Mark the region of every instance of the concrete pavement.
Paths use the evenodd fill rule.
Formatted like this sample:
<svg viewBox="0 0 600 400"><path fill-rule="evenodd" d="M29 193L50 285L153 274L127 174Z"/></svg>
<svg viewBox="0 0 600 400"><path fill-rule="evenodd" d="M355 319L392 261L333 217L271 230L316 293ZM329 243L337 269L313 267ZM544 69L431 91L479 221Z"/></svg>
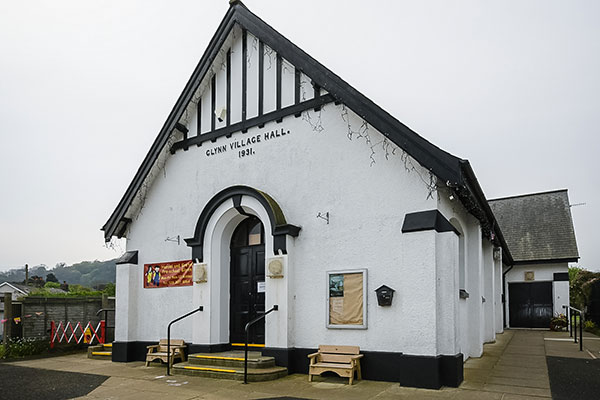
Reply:
<svg viewBox="0 0 600 400"><path fill-rule="evenodd" d="M10 363L21 367L40 368L49 370L77 372L107 376L110 378L81 399L150 399L167 397L171 399L252 399L286 397L310 399L442 399L488 399L511 400L551 398L551 388L546 360L547 354L586 359L586 355L580 353L576 344L561 339L568 339L568 334L545 331L523 330L509 330L497 337L496 343L484 345L484 353L482 357L468 360L465 364L465 379L460 388L444 388L436 390L405 388L391 382L358 381L352 386L347 386L347 380L334 377L319 377L309 384L306 375L294 374L275 381L251 383L247 385L234 381L176 375L166 378L164 368L154 367L146 368L142 362L124 363L113 363L109 361L88 359L85 354L79 354L34 360L18 361ZM600 341L590 339L591 346L600 346ZM591 356L585 352L591 361Z"/></svg>

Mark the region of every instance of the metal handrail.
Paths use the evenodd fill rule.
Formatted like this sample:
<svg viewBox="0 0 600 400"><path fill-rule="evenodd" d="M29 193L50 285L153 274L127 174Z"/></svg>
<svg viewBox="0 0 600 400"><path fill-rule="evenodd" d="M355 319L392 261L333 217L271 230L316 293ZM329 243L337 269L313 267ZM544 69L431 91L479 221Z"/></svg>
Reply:
<svg viewBox="0 0 600 400"><path fill-rule="evenodd" d="M102 312L104 312L104 318L106 326L106 328L114 328L114 326L108 326L107 321L108 321L107 317L107 313L110 312L115 312L115 309L113 308L108 308L106 309L102 308L96 312L96 316L97 316Z"/></svg>
<svg viewBox="0 0 600 400"><path fill-rule="evenodd" d="M170 332L171 326L172 324L181 320L197 312L202 311L203 311L203 306L199 306L198 309L192 311L180 317L175 319L168 324L167 335L167 370L166 375L169 376L170 374L171 352L170 354Z"/></svg>
<svg viewBox="0 0 600 400"><path fill-rule="evenodd" d="M249 327L260 320L265 318L267 315L273 311L278 311L278 305L274 305L270 310L248 322L245 326L245 332L246 336L245 343L245 348L244 371L244 384L247 384L247 369L248 353L249 331Z"/></svg>
<svg viewBox="0 0 600 400"><path fill-rule="evenodd" d="M580 320L579 325L579 334L580 338L579 339L580 351L583 351L583 330L584 312L578 309L571 306L563 305L562 307L567 310L567 318L569 322L570 336L574 336L574 343L577 343L577 319L574 313L579 313Z"/></svg>

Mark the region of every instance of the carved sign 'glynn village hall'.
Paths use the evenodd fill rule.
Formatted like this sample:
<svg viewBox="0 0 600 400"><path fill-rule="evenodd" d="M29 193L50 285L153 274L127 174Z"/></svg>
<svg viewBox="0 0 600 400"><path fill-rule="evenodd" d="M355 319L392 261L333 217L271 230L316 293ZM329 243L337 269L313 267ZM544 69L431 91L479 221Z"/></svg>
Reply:
<svg viewBox="0 0 600 400"><path fill-rule="evenodd" d="M282 128L259 134L238 140L233 141L227 144L216 146L206 150L205 154L208 157L227 152L229 147L230 152L231 151L237 150L239 158L255 154L254 148L251 146L264 142L288 135L290 134L290 130L286 130Z"/></svg>

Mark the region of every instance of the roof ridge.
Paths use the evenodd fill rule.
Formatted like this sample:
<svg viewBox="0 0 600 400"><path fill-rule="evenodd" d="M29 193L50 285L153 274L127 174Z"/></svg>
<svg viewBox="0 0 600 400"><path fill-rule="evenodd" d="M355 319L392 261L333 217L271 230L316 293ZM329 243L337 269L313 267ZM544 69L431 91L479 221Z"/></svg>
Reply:
<svg viewBox="0 0 600 400"><path fill-rule="evenodd" d="M557 189L555 190L551 190L539 192L516 195L501 197L487 200L488 202L492 202L496 201L509 199L523 197L535 196L540 195L553 193L564 192L568 192L568 189Z"/></svg>

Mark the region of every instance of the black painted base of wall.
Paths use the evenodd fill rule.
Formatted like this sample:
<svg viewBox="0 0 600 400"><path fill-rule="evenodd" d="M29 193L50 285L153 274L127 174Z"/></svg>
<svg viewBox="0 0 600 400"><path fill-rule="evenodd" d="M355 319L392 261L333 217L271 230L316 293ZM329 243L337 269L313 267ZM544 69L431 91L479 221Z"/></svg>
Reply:
<svg viewBox="0 0 600 400"><path fill-rule="evenodd" d="M145 342L140 341L130 342L118 342L114 341L112 348L112 362L119 362L145 361L147 352L147 346L154 345L158 342Z"/></svg>
<svg viewBox="0 0 600 400"><path fill-rule="evenodd" d="M441 355L437 357L408 355L402 353L386 352L360 351L365 356L361 359L362 379L382 381L399 382L402 386L434 389L438 389L443 386L458 387L463 380L463 355L459 354L451 356ZM263 355L275 357L277 365L288 367L289 373L308 373L308 355L317 351L317 349L297 348L288 349L276 348L264 348Z"/></svg>
<svg viewBox="0 0 600 400"><path fill-rule="evenodd" d="M463 380L463 355L459 353L455 355L425 356L409 355L401 353L385 352L361 351L364 355L361 361L362 379L382 381L399 382L402 386L432 389L438 389L443 386L458 387ZM308 355L317 351L317 349L301 348L263 348L263 355L275 357L277 365L287 367L290 373L308 373ZM112 350L112 361L119 362L144 361L147 353L147 346L155 344L157 342L137 342L114 342ZM204 345L200 344L188 344L188 353L205 353L226 351L232 349L229 344Z"/></svg>
<svg viewBox="0 0 600 400"><path fill-rule="evenodd" d="M228 344L188 344L188 354L201 353L208 353L223 352L231 350L231 345L227 343Z"/></svg>

